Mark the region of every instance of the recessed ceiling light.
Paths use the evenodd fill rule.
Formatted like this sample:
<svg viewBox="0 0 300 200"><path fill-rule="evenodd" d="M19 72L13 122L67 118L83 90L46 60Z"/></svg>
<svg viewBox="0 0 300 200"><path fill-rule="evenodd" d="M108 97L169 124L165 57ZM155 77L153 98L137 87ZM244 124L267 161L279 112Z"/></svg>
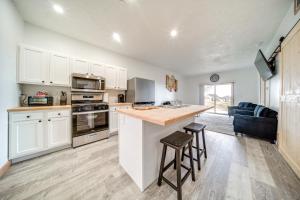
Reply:
<svg viewBox="0 0 300 200"><path fill-rule="evenodd" d="M55 4L54 3L53 8L55 11L56 12L60 14L63 14L64 12L64 11L63 7L57 4Z"/></svg>
<svg viewBox="0 0 300 200"><path fill-rule="evenodd" d="M118 42L120 43L121 42L121 38L119 34L115 32L112 34L113 39Z"/></svg>
<svg viewBox="0 0 300 200"><path fill-rule="evenodd" d="M177 30L175 30L175 29L171 31L170 34L171 37L174 38L176 37L178 33Z"/></svg>

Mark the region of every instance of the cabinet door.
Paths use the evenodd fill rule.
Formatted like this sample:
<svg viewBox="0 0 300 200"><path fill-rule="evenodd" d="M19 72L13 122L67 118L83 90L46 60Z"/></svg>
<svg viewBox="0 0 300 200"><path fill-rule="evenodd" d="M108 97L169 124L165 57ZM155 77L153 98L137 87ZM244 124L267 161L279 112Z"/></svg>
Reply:
<svg viewBox="0 0 300 200"><path fill-rule="evenodd" d="M46 52L42 50L36 48L24 46L20 46L19 64L18 73L19 79L19 83L23 83L36 84L41 85L46 84L46 76L47 74L49 54Z"/></svg>
<svg viewBox="0 0 300 200"><path fill-rule="evenodd" d="M69 86L70 84L70 72L69 57L57 54L51 54L50 61L50 76L49 81L50 85L61 86Z"/></svg>
<svg viewBox="0 0 300 200"><path fill-rule="evenodd" d="M118 89L123 90L127 90L127 70L123 68L119 68L118 71Z"/></svg>
<svg viewBox="0 0 300 200"><path fill-rule="evenodd" d="M70 118L68 117L56 117L54 118L49 118L48 121L48 148L52 148L68 144L71 144L71 140L70 123Z"/></svg>
<svg viewBox="0 0 300 200"><path fill-rule="evenodd" d="M111 111L110 110L109 117L109 129L110 133L112 133L118 131L118 112L115 110Z"/></svg>
<svg viewBox="0 0 300 200"><path fill-rule="evenodd" d="M106 72L106 88L109 89L117 89L117 78L118 72L116 68L111 66L107 66L105 70Z"/></svg>
<svg viewBox="0 0 300 200"><path fill-rule="evenodd" d="M88 74L90 72L89 65L90 65L88 61L77 59L72 59L72 71L73 73Z"/></svg>
<svg viewBox="0 0 300 200"><path fill-rule="evenodd" d="M98 64L92 63L91 65L91 69L90 71L92 75L99 76L106 78L105 75L105 66Z"/></svg>
<svg viewBox="0 0 300 200"><path fill-rule="evenodd" d="M42 119L37 119L39 120L34 119L36 120L15 121L11 123L11 127L9 144L10 153L9 151L9 159L12 159L28 155L39 152L43 150L44 150L44 146L43 139L44 141L43 132L43 126Z"/></svg>

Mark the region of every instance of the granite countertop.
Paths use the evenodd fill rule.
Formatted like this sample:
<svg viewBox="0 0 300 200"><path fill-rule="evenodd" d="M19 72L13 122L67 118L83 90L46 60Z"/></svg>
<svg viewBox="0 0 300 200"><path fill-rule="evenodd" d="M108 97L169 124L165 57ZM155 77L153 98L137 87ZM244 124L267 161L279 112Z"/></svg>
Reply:
<svg viewBox="0 0 300 200"><path fill-rule="evenodd" d="M47 110L64 109L71 109L71 105L55 105L53 106L34 106L28 107L30 106L22 107L17 107L6 110L9 112L13 112L30 111Z"/></svg>
<svg viewBox="0 0 300 200"><path fill-rule="evenodd" d="M168 125L173 124L177 122L194 116L211 108L213 108L209 106L199 105L187 105L177 108L173 108L155 107L154 109L146 110L137 110L133 108L127 109L121 109L117 112L127 115L149 122L159 125L165 126Z"/></svg>

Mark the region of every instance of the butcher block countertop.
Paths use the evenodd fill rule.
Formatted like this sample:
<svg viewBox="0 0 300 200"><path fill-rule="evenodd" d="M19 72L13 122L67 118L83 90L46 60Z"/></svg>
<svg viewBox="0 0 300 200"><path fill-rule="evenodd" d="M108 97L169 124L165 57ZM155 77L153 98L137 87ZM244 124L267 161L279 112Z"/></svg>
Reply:
<svg viewBox="0 0 300 200"><path fill-rule="evenodd" d="M67 109L71 109L71 105L59 105L55 106L34 106L28 107L30 106L22 107L17 107L6 110L9 112L15 112L30 111L47 110L52 110Z"/></svg>
<svg viewBox="0 0 300 200"><path fill-rule="evenodd" d="M205 111L211 108L213 108L212 107L200 105L189 105L179 108L169 108L157 107L156 109L144 110L137 110L132 108L128 109L122 109L118 110L118 112L124 114L155 124L165 126L176 123L176 122L192 117L197 114Z"/></svg>

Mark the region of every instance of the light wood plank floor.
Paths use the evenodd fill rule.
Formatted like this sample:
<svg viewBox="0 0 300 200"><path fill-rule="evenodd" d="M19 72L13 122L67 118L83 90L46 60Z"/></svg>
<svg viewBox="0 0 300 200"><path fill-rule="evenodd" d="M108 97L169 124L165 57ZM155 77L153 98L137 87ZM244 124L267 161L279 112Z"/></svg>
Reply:
<svg viewBox="0 0 300 200"><path fill-rule="evenodd" d="M68 149L28 161L13 165L9 172L0 180L0 199L95 199L124 199L128 200L135 199L176 199L176 192L164 182L160 188L154 183L142 194L130 178L118 164L118 138L116 136L109 139L74 149ZM244 200L251 199L282 199L287 200L300 199L300 181L274 147L270 143L246 137L236 137L207 131L208 160L202 161L202 170L196 172L196 182L192 182L190 177L183 186L183 199L240 199ZM166 175L175 183L175 171L171 168Z"/></svg>

